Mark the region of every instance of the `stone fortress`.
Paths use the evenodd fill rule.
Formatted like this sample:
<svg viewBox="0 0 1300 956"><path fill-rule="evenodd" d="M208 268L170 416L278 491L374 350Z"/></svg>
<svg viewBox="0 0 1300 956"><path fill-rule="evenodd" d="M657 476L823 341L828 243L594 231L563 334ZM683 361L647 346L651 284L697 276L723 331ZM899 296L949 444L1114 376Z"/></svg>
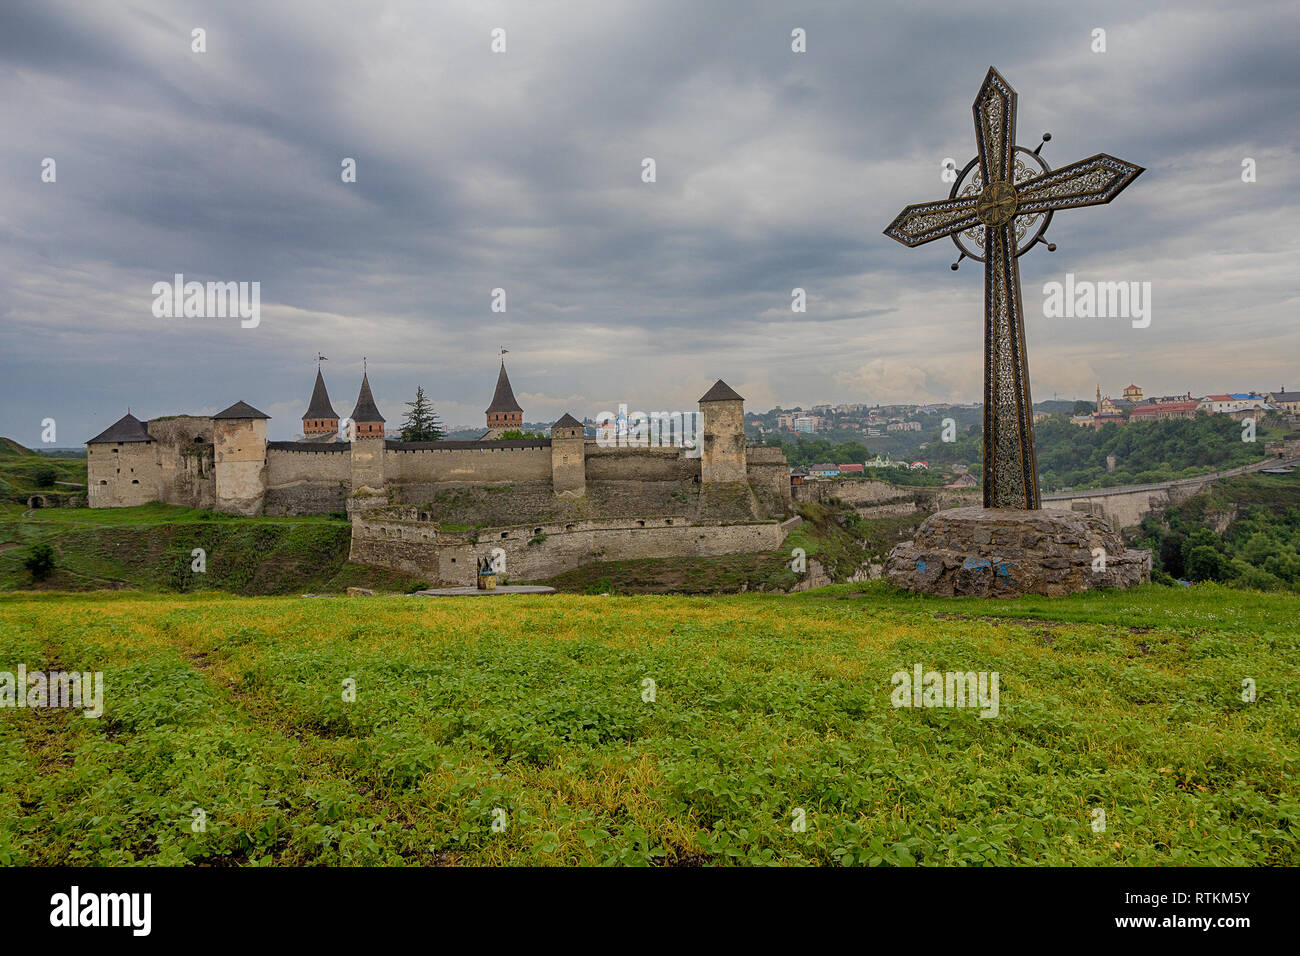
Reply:
<svg viewBox="0 0 1300 956"><path fill-rule="evenodd" d="M472 584L476 558L494 554L510 580L539 579L594 561L650 557L703 556L772 550L781 546L793 511L786 459L779 448L746 445L742 397L720 380L699 400L702 438L699 449L648 443L614 447L585 436L584 425L567 413L552 425L549 438L503 439L501 435L522 427L523 416L502 361L483 435L472 441L405 442L386 437L386 425L364 373L356 403L342 430L319 368L299 440L267 441L267 415L241 400L212 416L175 415L144 422L129 414L87 442L89 507L133 506L156 502L248 516L347 513L352 521L351 561L408 571L443 585Z"/></svg>

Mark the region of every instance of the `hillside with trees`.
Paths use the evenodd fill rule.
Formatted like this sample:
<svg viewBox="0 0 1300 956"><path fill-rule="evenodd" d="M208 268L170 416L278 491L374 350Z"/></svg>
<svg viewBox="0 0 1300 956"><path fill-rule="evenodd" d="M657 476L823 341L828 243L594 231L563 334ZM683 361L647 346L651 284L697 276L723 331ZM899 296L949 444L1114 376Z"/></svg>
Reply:
<svg viewBox="0 0 1300 956"><path fill-rule="evenodd" d="M1196 418L1137 423L1121 427L1110 425L1097 429L1078 427L1055 417L1036 426L1037 461L1045 489L1097 487L1161 482L1244 465L1264 457L1264 446L1267 439L1282 436L1282 425L1265 422L1257 429L1255 442L1242 441L1243 424L1226 415L1197 414ZM1114 472L1107 472L1107 456L1115 455Z"/></svg>
<svg viewBox="0 0 1300 956"><path fill-rule="evenodd" d="M1035 426L1037 460L1044 492L1169 481L1247 464L1264 458L1264 444L1285 435L1286 427L1277 415L1261 419L1253 442L1242 440L1242 423L1224 415L1199 414L1196 418L1105 426L1098 430L1071 425L1064 415L1055 415ZM932 472L949 473L951 464L965 464L976 477L982 473L983 436L980 425L957 423L955 441L942 441L942 423L936 423L925 433L914 457L928 461ZM792 442L770 437L766 444L781 446L792 466L820 463L860 463L888 452L878 439L838 441L830 437L800 437ZM871 476L902 484L926 483L928 479L892 468ZM1114 455L1114 469L1108 471L1108 457Z"/></svg>
<svg viewBox="0 0 1300 956"><path fill-rule="evenodd" d="M1300 480L1295 476L1248 475L1225 480L1161 514L1150 515L1139 526L1136 545L1153 550L1154 581L1168 584L1179 579L1195 582L1214 581L1241 588L1300 591Z"/></svg>

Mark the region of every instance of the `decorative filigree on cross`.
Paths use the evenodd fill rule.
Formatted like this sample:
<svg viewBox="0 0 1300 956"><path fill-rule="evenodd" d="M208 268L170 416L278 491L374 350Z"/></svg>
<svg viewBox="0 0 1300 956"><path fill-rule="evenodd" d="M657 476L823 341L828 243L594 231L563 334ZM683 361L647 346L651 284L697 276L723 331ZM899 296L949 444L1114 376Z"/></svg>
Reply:
<svg viewBox="0 0 1300 956"><path fill-rule="evenodd" d="M991 66L973 105L978 154L960 173L947 200L906 206L884 233L911 248L949 235L961 251L958 262L968 257L985 263L984 507L1038 509L1041 505L1034 445L1032 404L1024 336L1018 257L1040 242L1055 210L1108 203L1145 170L1104 153L1052 171L1039 154L1043 144L1033 151L1015 145L1017 94L1000 74ZM980 247L981 255L965 244L963 238Z"/></svg>

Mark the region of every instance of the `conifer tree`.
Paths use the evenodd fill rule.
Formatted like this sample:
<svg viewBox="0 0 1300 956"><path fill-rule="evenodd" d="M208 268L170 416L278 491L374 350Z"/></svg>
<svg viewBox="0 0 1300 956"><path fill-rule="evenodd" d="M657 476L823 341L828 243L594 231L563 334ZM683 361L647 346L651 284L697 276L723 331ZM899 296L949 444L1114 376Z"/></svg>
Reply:
<svg viewBox="0 0 1300 956"><path fill-rule="evenodd" d="M408 442L426 442L442 440L445 431L431 403L426 399L422 386L418 386L415 401L406 404L409 410L405 419L400 428L401 440Z"/></svg>

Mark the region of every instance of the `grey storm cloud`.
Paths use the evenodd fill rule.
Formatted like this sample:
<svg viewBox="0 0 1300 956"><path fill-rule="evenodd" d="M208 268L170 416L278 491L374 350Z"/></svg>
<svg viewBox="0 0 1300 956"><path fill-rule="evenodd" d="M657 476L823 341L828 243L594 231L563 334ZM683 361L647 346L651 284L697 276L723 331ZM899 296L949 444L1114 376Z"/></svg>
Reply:
<svg viewBox="0 0 1300 956"><path fill-rule="evenodd" d="M1293 3L988 3L508 2L53 2L0 7L0 244L0 433L36 445L44 417L58 421L58 445L76 445L132 408L139 416L212 412L242 398L272 415L272 437L291 438L308 399L318 350L337 410L350 411L366 355L379 406L393 423L421 384L450 424L481 424L502 346L528 421L588 415L616 405L687 408L719 376L746 396L750 409L821 401L974 400L980 395L982 278L978 265L952 273L950 242L906 250L880 233L903 205L943 196L942 159L964 163L975 151L969 104L990 63L1020 91L1020 143L1032 147L1050 129L1046 158L1058 165L1104 151L1148 168L1112 206L1059 213L1051 227L1057 253L1037 249L1021 260L1035 397L1087 395L1138 381L1150 392L1220 391L1300 385L1297 291L1297 13ZM1152 282L1153 324L1139 331L1123 321L1043 319L1041 286L1069 272L1092 280ZM255 329L231 319L153 317L151 286L178 273L193 281L260 281L263 318ZM791 313L792 288L807 289L808 312ZM507 52L490 51L490 30L506 29ZM656 159L657 183L641 182L642 158ZM489 311L495 287L507 290L507 313ZM340 181L343 158L357 160L357 183ZM807 30L807 53L790 50L793 28ZM1257 182L1241 182L1243 158L1257 160ZM190 51L192 29L206 30L207 52ZM57 182L41 182L43 158L56 159ZM1090 50L1093 29L1106 30L1106 53Z"/></svg>

